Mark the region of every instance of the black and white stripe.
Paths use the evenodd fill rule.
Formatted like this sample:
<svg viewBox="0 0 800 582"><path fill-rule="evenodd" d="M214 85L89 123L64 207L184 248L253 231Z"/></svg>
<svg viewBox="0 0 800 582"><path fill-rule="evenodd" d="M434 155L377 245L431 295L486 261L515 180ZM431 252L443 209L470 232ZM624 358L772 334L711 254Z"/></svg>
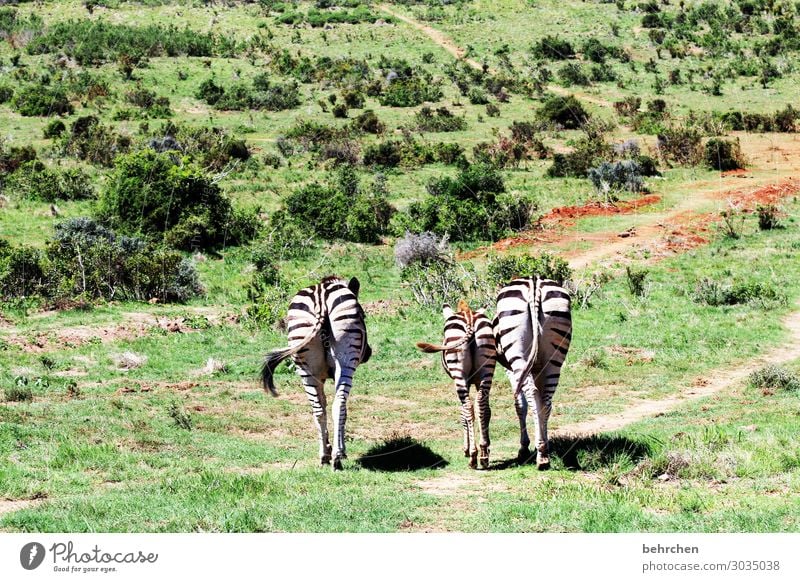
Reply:
<svg viewBox="0 0 800 582"><path fill-rule="evenodd" d="M530 457L529 447L530 443L526 423L528 405L532 403L536 435L537 465L543 469L549 467L549 453L547 431L547 424L552 408L552 400L569 347L572 333L570 298L569 292L554 281L535 277L514 279L499 291L494 327L499 362L505 367L514 389L515 405L520 425L520 443L519 458L524 460Z"/></svg>
<svg viewBox="0 0 800 582"><path fill-rule="evenodd" d="M309 400L319 435L321 464L329 464L332 457L334 469L342 469L341 459L345 458L345 427L347 412L346 405L357 366L369 359L372 352L367 340L364 312L358 301L359 282L355 277L348 282L336 277L326 277L319 284L300 290L291 301L287 318L288 347L270 352L266 357L262 370L262 378L265 389L276 395L273 374L278 364L288 357L292 358L302 379ZM335 391L332 409L334 438L332 448L329 439L327 420L327 406L324 383L327 378L334 379Z"/></svg>
<svg viewBox="0 0 800 582"><path fill-rule="evenodd" d="M463 300L458 304L458 311L453 311L448 304L444 306L443 313L445 319L444 334L444 346L418 342L417 346L426 353L441 352L442 364L445 371L454 381L458 397L461 403L461 421L464 431L464 453L470 460L470 467L476 468L479 460L482 468L488 468L490 439L489 434L489 425L491 414L489 398L496 361L495 340L491 323L482 310L473 312ZM475 428L475 419L477 415L480 432L480 445L476 447ZM474 406L468 390L472 384L476 387L477 396Z"/></svg>

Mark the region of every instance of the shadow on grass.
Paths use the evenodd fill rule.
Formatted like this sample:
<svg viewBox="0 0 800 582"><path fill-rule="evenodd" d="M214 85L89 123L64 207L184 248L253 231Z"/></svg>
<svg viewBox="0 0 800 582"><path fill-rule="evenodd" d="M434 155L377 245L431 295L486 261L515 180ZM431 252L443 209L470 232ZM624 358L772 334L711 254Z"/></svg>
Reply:
<svg viewBox="0 0 800 582"><path fill-rule="evenodd" d="M410 471L433 468L438 469L447 466L448 462L442 457L423 444L407 436L402 437L394 437L372 447L366 453L356 460L357 465L369 470L393 472Z"/></svg>
<svg viewBox="0 0 800 582"><path fill-rule="evenodd" d="M647 457L651 457L658 440L646 437L635 439L613 434L609 435L600 434L587 436L559 436L550 439L550 447L551 463L556 467L560 466L568 470L594 471L611 465L626 457L632 462L636 463ZM490 467L491 470L501 470L516 466L536 464L536 454L534 450L529 458L523 459L515 458L497 462Z"/></svg>

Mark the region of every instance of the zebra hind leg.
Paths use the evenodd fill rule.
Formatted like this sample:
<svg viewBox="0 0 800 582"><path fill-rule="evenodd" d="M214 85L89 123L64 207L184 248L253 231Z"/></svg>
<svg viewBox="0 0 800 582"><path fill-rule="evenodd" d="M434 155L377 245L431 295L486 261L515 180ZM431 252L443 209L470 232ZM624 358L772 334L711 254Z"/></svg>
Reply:
<svg viewBox="0 0 800 582"><path fill-rule="evenodd" d="M464 456L470 459L469 464L470 468L476 468L478 453L474 436L474 414L472 402L466 389L459 388L457 392L461 405L461 419L464 435Z"/></svg>
<svg viewBox="0 0 800 582"><path fill-rule="evenodd" d="M519 392L515 398L515 406L520 426L520 447L518 451L517 461L521 464L525 464L531 459L530 442L527 425L528 402L524 392Z"/></svg>
<svg viewBox="0 0 800 582"><path fill-rule="evenodd" d="M330 464L331 458L331 445L329 441L329 436L327 422L327 407L326 396L324 390L324 382L319 380L306 372L302 370L301 374L306 394L309 401L311 403L314 420L318 433L320 452L320 465L326 465Z"/></svg>
<svg viewBox="0 0 800 582"><path fill-rule="evenodd" d="M477 397L475 403L475 409L480 431L479 448L479 458L481 469L488 469L489 465L489 449L490 443L489 430L489 426L491 415L491 411L489 403L489 398L490 390L489 386L484 385L483 387L479 387ZM489 383L491 382L491 378L489 378Z"/></svg>

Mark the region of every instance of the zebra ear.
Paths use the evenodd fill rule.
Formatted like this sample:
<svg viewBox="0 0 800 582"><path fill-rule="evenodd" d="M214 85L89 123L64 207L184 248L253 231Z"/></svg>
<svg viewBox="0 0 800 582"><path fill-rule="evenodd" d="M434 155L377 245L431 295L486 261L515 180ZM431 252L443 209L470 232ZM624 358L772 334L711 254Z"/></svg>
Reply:
<svg viewBox="0 0 800 582"><path fill-rule="evenodd" d="M359 280L355 277L353 277L349 280L348 285L348 287L355 296L358 297L359 292L360 288L360 284Z"/></svg>
<svg viewBox="0 0 800 582"><path fill-rule="evenodd" d="M446 319L454 315L454 311L452 309L449 304L444 304L443 307L443 315L445 319Z"/></svg>
<svg viewBox="0 0 800 582"><path fill-rule="evenodd" d="M486 308L485 306L476 310L475 313L478 314L484 315L486 310Z"/></svg>

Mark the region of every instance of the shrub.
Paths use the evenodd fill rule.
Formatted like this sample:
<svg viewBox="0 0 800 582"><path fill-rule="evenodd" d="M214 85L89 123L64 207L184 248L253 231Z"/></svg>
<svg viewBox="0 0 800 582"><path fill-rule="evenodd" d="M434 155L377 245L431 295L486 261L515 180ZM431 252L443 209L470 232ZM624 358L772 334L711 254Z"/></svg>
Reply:
<svg viewBox="0 0 800 582"><path fill-rule="evenodd" d="M36 150L31 146L26 146L6 148L2 140L0 140L0 176L11 174L27 163L37 159Z"/></svg>
<svg viewBox="0 0 800 582"><path fill-rule="evenodd" d="M416 302L421 305L429 307L440 307L446 303L452 305L465 297L469 297L478 304L487 304L494 299L483 278L479 277L471 263L467 262L456 262L448 257L426 263L412 263L401 271L401 280L409 287Z"/></svg>
<svg viewBox="0 0 800 582"><path fill-rule="evenodd" d="M440 86L430 78L417 76L413 76L408 78L395 78L384 87L378 98L381 105L392 107L411 107L419 105L425 102L436 102L442 98L442 92Z"/></svg>
<svg viewBox="0 0 800 582"><path fill-rule="evenodd" d="M441 236L447 235L453 240L461 241L476 240L495 240L503 236L511 230L524 228L530 221L536 206L534 202L528 198L504 196L505 188L502 178L496 168L486 164L478 163L462 169L456 178L445 178L433 181L427 186L430 197L421 202L413 203L405 214L399 217L395 228L401 232L406 230L417 232L431 231Z"/></svg>
<svg viewBox="0 0 800 582"><path fill-rule="evenodd" d="M224 36L198 32L188 28L180 29L174 26L151 25L143 27L112 23L101 20L69 20L49 25L44 33L32 40L26 47L29 54L40 54L62 52L82 65L93 65L115 61L124 54L136 61L143 57L172 56L229 56L233 52L233 42Z"/></svg>
<svg viewBox="0 0 800 582"><path fill-rule="evenodd" d="M612 148L600 134L588 133L577 141L572 152L564 154L560 153L553 154L553 162L546 172L547 177L567 177L586 178L590 169L601 163L611 155Z"/></svg>
<svg viewBox="0 0 800 582"><path fill-rule="evenodd" d="M446 260L451 254L446 236L441 238L430 232L425 232L418 234L406 232L404 236L395 242L394 253L396 263L402 270L414 264L425 265L439 261Z"/></svg>
<svg viewBox="0 0 800 582"><path fill-rule="evenodd" d="M11 101L14 95L14 91L11 87L0 85L0 104L5 103Z"/></svg>
<svg viewBox="0 0 800 582"><path fill-rule="evenodd" d="M644 185L642 169L636 160L624 160L617 162L604 162L588 171L588 177L599 194L612 200L616 198L615 193L619 191L640 192L644 190Z"/></svg>
<svg viewBox="0 0 800 582"><path fill-rule="evenodd" d="M391 140L372 145L367 148L364 153L364 165L377 166L387 168L397 167L402 161L402 152L403 146L402 142Z"/></svg>
<svg viewBox="0 0 800 582"><path fill-rule="evenodd" d="M779 210L777 206L773 204L762 205L758 204L756 209L758 220L759 230L771 230L773 229L782 228L779 218Z"/></svg>
<svg viewBox="0 0 800 582"><path fill-rule="evenodd" d="M772 283L768 281L747 281L730 284L707 278L698 281L695 287L693 298L696 302L711 306L734 305L749 303L757 303L763 306L774 304L785 305L788 301L786 294Z"/></svg>
<svg viewBox="0 0 800 582"><path fill-rule="evenodd" d="M464 117L454 115L450 110L445 107L439 107L434 110L427 106L422 108L414 115L414 128L420 131L435 132L446 132L463 131L468 126Z"/></svg>
<svg viewBox="0 0 800 582"><path fill-rule="evenodd" d="M69 132L61 135L60 148L64 154L97 164L111 167L117 155L127 152L130 147L131 141L129 137L118 134L112 129L102 124L96 116L84 116L76 119L72 124Z"/></svg>
<svg viewBox="0 0 800 582"><path fill-rule="evenodd" d="M12 107L22 116L37 116L68 115L73 113L74 109L67 97L66 92L62 87L38 84L24 86L16 92L11 102Z"/></svg>
<svg viewBox="0 0 800 582"><path fill-rule="evenodd" d="M385 185L378 180L370 190L364 190L360 185L353 166L343 165L327 186L316 182L299 189L286 198L284 211L272 216L272 222L275 226L282 220L289 220L302 227L312 229L319 237L329 240L341 239L355 242L378 243L382 235L386 233L389 221L394 210L386 198Z"/></svg>
<svg viewBox="0 0 800 582"><path fill-rule="evenodd" d="M119 157L108 187L99 198L98 215L123 233L142 235L151 239L162 237L171 247L189 250L197 248L205 249L240 244L255 237L258 222L253 213L234 210L231 203L211 177L187 159L178 159L167 153L161 154L148 149Z"/></svg>
<svg viewBox="0 0 800 582"><path fill-rule="evenodd" d="M47 139L58 138L66 131L66 127L63 121L56 119L49 122L43 131L43 137Z"/></svg>
<svg viewBox="0 0 800 582"><path fill-rule="evenodd" d="M704 159L707 166L711 169L722 171L726 171L745 168L744 159L738 140L734 141L717 138L712 138L706 143L704 153Z"/></svg>
<svg viewBox="0 0 800 582"><path fill-rule="evenodd" d="M555 96L547 99L538 113L539 118L544 121L556 124L566 129L577 129L585 125L589 119L589 115L585 110L582 105L575 97L571 95L567 97Z"/></svg>
<svg viewBox="0 0 800 582"><path fill-rule="evenodd" d="M625 268L626 274L626 281L631 294L636 297L643 297L647 291L645 282L649 273L649 269L640 269L634 268L629 265Z"/></svg>
<svg viewBox="0 0 800 582"><path fill-rule="evenodd" d="M748 377L748 384L752 388L761 390L765 395L769 395L773 394L777 391L786 391L795 392L800 390L800 378L793 372L783 367L774 364L770 364L753 372Z"/></svg>
<svg viewBox="0 0 800 582"><path fill-rule="evenodd" d="M574 85L583 86L587 86L591 84L590 78L579 63L573 62L565 64L559 68L557 74L564 86L569 87Z"/></svg>
<svg viewBox="0 0 800 582"><path fill-rule="evenodd" d="M497 257L490 258L487 267L487 279L492 286L499 287L516 278L537 276L541 278L554 280L561 286L573 275L567 261L562 258L544 251L540 256L528 255L520 255Z"/></svg>
<svg viewBox="0 0 800 582"><path fill-rule="evenodd" d="M581 364L587 367L599 369L608 369L609 365L608 360L608 355L605 349L601 348L595 348L587 351L580 359Z"/></svg>
<svg viewBox="0 0 800 582"><path fill-rule="evenodd" d="M184 301L202 292L197 273L192 263L177 252L148 244L141 240L117 235L90 219L78 218L58 224L53 239L47 242L44 252L20 246L0 258L0 290L4 298L22 297L35 295L54 300L65 298L88 298L149 300L155 298L161 301Z"/></svg>
<svg viewBox="0 0 800 582"><path fill-rule="evenodd" d="M573 47L569 41L553 36L548 35L538 41L533 45L531 50L535 58L546 60L562 60L574 58L575 54Z"/></svg>
<svg viewBox="0 0 800 582"><path fill-rule="evenodd" d="M472 87L468 92L467 96L470 102L475 105L484 105L489 103L489 99L487 94L482 88L478 87Z"/></svg>
<svg viewBox="0 0 800 582"><path fill-rule="evenodd" d="M30 380L24 376L19 376L14 379L14 384L4 389L5 402L29 402L33 400L33 395L32 390L29 384Z"/></svg>
<svg viewBox="0 0 800 582"><path fill-rule="evenodd" d="M94 192L89 177L81 170L77 168L62 170L47 168L42 162L35 161L26 163L8 179L4 187L23 198L52 202L59 200L73 200L86 199L94 197Z"/></svg>
<svg viewBox="0 0 800 582"><path fill-rule="evenodd" d="M358 115L352 122L352 127L360 132L378 135L382 134L385 130L385 125L380 121L375 112L371 110L367 110Z"/></svg>
<svg viewBox="0 0 800 582"><path fill-rule="evenodd" d="M633 96L629 96L622 100L614 103L614 107L618 115L622 117L632 117L638 112L641 106L641 98Z"/></svg>
<svg viewBox="0 0 800 582"><path fill-rule="evenodd" d="M276 111L282 111L297 107L301 102L299 86L295 81L281 84L271 82L264 74L255 78L252 86L241 84L236 84L226 89L216 84L213 79L208 79L201 84L196 95L199 99L203 99L210 105L220 110L243 110L250 109Z"/></svg>
<svg viewBox="0 0 800 582"><path fill-rule="evenodd" d="M657 144L658 150L663 159L667 161L671 161L681 165L694 165L698 164L703 155L701 144L702 137L700 132L695 128L687 126L673 126L665 129L662 133L657 136Z"/></svg>

